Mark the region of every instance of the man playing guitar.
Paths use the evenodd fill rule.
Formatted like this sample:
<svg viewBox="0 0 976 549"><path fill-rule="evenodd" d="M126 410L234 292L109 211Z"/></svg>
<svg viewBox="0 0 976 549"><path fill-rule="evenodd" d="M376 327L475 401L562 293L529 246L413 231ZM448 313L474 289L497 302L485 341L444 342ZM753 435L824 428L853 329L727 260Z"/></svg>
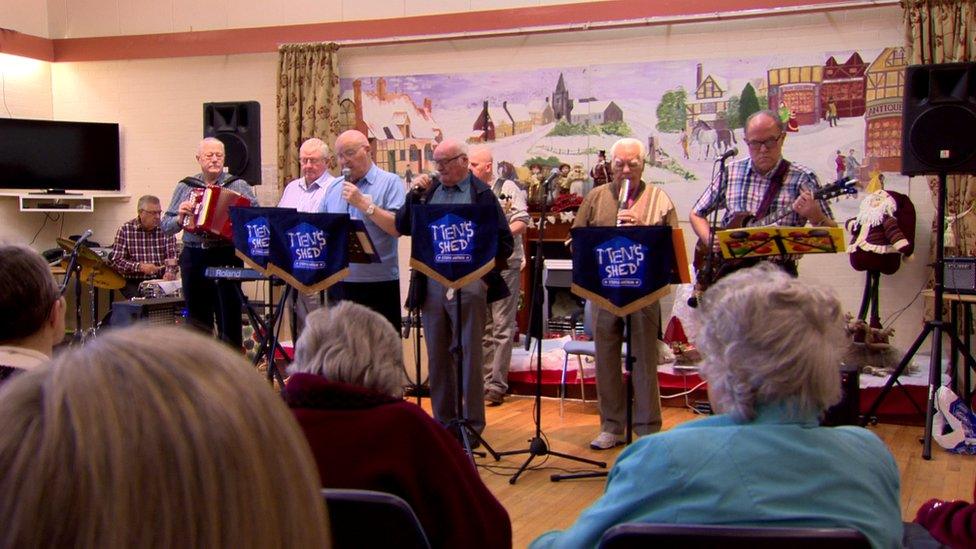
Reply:
<svg viewBox="0 0 976 549"><path fill-rule="evenodd" d="M702 243L709 243L712 230L706 217L717 209L725 209L721 225L726 228L742 212L749 212L759 219L782 208L791 208L792 212L781 219L779 225L804 226L808 221L814 226L837 226L832 217L832 213L826 201L814 199L814 191L821 189L817 177L812 170L781 158L786 131L784 124L774 111L764 110L753 114L748 118L745 128L745 142L748 146L749 158L734 162L728 167L728 184L723 193L718 178L709 185L695 203L690 214L690 224ZM783 269L796 276L796 261L792 259L773 258ZM712 249L717 250L717 239Z"/></svg>

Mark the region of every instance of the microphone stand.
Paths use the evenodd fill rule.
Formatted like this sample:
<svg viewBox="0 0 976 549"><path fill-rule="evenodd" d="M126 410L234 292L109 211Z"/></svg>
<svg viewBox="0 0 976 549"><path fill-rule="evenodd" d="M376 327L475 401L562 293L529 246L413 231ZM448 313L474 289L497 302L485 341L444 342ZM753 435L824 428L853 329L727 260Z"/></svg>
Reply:
<svg viewBox="0 0 976 549"><path fill-rule="evenodd" d="M607 463L557 452L551 451L542 435L541 424L542 368L542 343L544 336L544 330L542 316L544 286L542 277L544 260L544 249L543 249L547 201L543 200L541 210L533 265L532 300L528 333L526 338L525 349L530 350L533 331L538 339L536 350L536 379L534 411L535 434L529 441L529 449L499 452L498 456L529 454L526 460L509 480L509 484L515 484L519 477L536 457L551 455L604 468ZM549 187L554 179L551 175L543 184L543 195L548 197Z"/></svg>

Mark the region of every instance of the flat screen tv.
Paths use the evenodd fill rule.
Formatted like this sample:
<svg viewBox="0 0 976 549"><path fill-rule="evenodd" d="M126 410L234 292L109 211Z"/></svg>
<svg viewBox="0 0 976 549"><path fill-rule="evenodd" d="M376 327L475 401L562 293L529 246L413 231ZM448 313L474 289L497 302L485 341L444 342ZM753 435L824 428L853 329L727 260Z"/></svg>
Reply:
<svg viewBox="0 0 976 549"><path fill-rule="evenodd" d="M61 191L121 191L121 184L119 124L0 118L0 189Z"/></svg>

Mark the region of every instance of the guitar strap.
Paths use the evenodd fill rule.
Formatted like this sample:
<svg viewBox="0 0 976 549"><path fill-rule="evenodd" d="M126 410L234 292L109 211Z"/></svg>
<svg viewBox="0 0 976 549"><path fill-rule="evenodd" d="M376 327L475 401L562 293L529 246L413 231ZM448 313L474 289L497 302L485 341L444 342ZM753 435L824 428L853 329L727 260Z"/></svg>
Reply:
<svg viewBox="0 0 976 549"><path fill-rule="evenodd" d="M783 158L771 178L770 184L758 208L754 214L756 219L761 219L767 215L774 199L782 187L783 182L790 166L790 162Z"/></svg>

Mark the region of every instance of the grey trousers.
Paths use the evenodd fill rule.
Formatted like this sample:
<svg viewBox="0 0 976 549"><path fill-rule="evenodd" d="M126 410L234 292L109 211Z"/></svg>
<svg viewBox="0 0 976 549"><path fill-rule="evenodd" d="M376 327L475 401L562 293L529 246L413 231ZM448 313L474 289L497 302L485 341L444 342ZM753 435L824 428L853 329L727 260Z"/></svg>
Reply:
<svg viewBox="0 0 976 549"><path fill-rule="evenodd" d="M507 285L511 295L488 305L486 324L483 341L485 390L492 390L505 394L508 389L508 376L511 360L518 302L520 290L520 271L517 267L504 270L501 274Z"/></svg>
<svg viewBox="0 0 976 549"><path fill-rule="evenodd" d="M657 374L657 336L660 325L660 304L656 303L631 314L633 366L632 380L634 391L633 428L636 435L646 435L660 431L662 424L660 396ZM594 335L596 350L596 377L602 431L618 434L624 434L626 423L626 390L621 369L622 348L625 320L599 307L594 305Z"/></svg>
<svg viewBox="0 0 976 549"><path fill-rule="evenodd" d="M457 377L459 369L451 350L455 347L457 320L457 293L461 295L461 324L462 362L461 367L463 416L477 433L481 433L485 426L484 383L482 374L483 360L481 341L484 333L487 310L485 282L477 280L452 293L451 300L446 297L447 288L428 277L425 301L422 308L422 322L428 356L432 408L435 419L446 425L457 418Z"/></svg>
<svg viewBox="0 0 976 549"><path fill-rule="evenodd" d="M322 307L319 292L307 294L295 289L288 301L289 309L293 312L292 321L292 331L293 343L296 343L305 325L305 318L313 311Z"/></svg>

